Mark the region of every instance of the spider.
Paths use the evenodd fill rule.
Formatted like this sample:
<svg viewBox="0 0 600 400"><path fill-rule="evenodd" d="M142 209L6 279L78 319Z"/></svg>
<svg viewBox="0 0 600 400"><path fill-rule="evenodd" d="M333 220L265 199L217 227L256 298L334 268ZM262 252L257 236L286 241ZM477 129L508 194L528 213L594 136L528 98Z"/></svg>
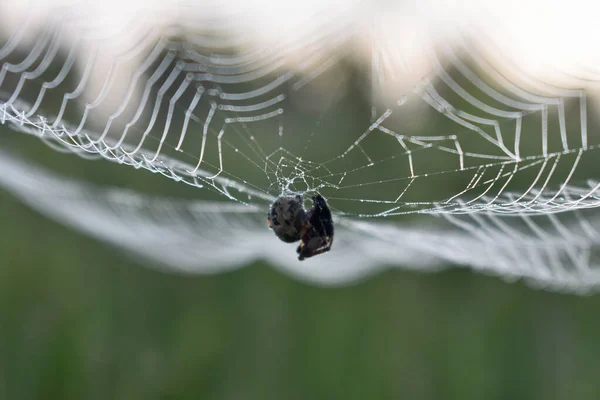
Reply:
<svg viewBox="0 0 600 400"><path fill-rule="evenodd" d="M313 206L306 212L303 205L303 199L301 195L293 196L281 196L276 199L268 213L268 227L273 229L277 237L284 242L290 243L302 240L296 251L300 261L313 256L321 254L330 250L333 242L334 227L331 212L325 200L321 195L312 196Z"/></svg>

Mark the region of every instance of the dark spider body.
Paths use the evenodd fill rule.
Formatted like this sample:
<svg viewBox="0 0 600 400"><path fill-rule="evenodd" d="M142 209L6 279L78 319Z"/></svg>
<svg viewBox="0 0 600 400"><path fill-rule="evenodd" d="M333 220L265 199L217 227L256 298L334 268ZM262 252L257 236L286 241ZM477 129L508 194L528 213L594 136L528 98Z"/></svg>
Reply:
<svg viewBox="0 0 600 400"><path fill-rule="evenodd" d="M302 240L297 249L298 259L302 260L329 251L333 242L334 227L331 212L325 200L321 195L317 195L312 198L314 204L308 212L304 211L302 195L280 196L273 204L268 214L268 225L282 241L289 243Z"/></svg>
<svg viewBox="0 0 600 400"><path fill-rule="evenodd" d="M272 205L268 215L268 225L275 233L279 239L287 243L292 243L301 239L302 235L302 226L306 217L306 213L304 209L302 196L298 195L294 196L280 196Z"/></svg>

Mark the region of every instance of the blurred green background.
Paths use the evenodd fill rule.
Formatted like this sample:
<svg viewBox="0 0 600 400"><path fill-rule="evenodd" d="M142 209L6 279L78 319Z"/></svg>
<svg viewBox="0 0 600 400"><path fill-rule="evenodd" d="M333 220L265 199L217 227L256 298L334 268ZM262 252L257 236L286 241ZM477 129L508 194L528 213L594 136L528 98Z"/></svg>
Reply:
<svg viewBox="0 0 600 400"><path fill-rule="evenodd" d="M0 399L355 399L378 398L442 399L596 399L600 390L598 356L600 349L600 324L596 319L600 298L571 296L533 290L519 282L510 284L460 268L429 274L392 270L345 288L321 288L308 286L261 264L217 276L183 276L156 271L114 249L57 224L28 209L5 192L0 192L0 251L3 257L0 272ZM83 174L118 168L120 180L136 174L138 184L164 182L165 188L182 187L148 173L101 162L86 161L52 152L33 138L25 138L29 154ZM21 135L3 130L6 141Z"/></svg>

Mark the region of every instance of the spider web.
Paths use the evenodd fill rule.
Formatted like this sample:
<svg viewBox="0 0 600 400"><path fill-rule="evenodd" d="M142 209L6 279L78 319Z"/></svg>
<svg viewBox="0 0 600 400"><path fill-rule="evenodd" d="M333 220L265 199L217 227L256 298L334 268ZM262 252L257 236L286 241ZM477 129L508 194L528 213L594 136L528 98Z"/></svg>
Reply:
<svg viewBox="0 0 600 400"><path fill-rule="evenodd" d="M54 149L143 169L198 189L196 201L168 199L74 181L26 164L5 152L0 154L0 183L25 202L56 219L167 267L190 272L220 272L261 258L297 276L323 285L349 282L389 266L431 270L455 263L511 279L523 277L533 285L568 291L593 291L600 282L597 251L600 238L598 227L597 135L589 134L596 125L581 80L595 80L596 71L588 69L562 88L521 73L483 35L465 31L453 41L437 41L426 55L432 69L407 90L394 90L398 77L390 66L403 58L390 42L374 41L367 74L350 50L363 33L352 13L336 10L336 19L313 17L313 30L291 42L271 47L254 46L223 19L184 18L150 26L139 22L148 15L135 17L117 30L107 29L107 21L95 20L74 10L45 22L34 40L26 40L30 19L19 25L0 49L0 123L20 132L36 136ZM332 252L298 264L292 247L279 242L266 227L266 211L277 196L296 192L307 196L318 192L325 196L335 215L336 239ZM371 88L359 84L370 80Z"/></svg>

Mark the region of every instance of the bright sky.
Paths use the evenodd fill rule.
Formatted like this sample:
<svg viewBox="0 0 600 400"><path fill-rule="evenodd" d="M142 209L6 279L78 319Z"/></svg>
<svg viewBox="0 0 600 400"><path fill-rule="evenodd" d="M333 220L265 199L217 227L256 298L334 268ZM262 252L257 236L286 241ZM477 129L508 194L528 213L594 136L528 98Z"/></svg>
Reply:
<svg viewBox="0 0 600 400"><path fill-rule="evenodd" d="M600 70L600 29L597 20L600 8L597 2L588 1L508 0L504 1L484 0L453 1L427 0L400 2L385 0L362 2L358 0L291 0L234 0L208 1L110 0L96 1L42 0L38 1L4 0L0 2L0 33L10 34L21 24L25 15L34 14L32 27L41 23L48 14L58 15L62 9L79 10L93 22L117 29L149 9L161 10L143 18L143 23L154 26L177 21L180 17L204 19L214 16L224 17L231 22L230 29L237 29L258 47L279 45L305 39L322 28L324 22L329 25L346 24L356 29L366 38L357 47L358 53L370 58L373 46L387 55L386 66L399 75L404 75L408 85L425 75L430 67L427 57L430 40L449 39L459 30L468 31L475 29L485 34L475 36L494 42L496 48L523 71L539 78L564 84L571 84L562 72L571 73L585 71L588 77ZM291 66L303 58L301 53L288 55ZM114 46L125 46L136 38L124 38ZM29 33L35 38L36 29L32 28Z"/></svg>

